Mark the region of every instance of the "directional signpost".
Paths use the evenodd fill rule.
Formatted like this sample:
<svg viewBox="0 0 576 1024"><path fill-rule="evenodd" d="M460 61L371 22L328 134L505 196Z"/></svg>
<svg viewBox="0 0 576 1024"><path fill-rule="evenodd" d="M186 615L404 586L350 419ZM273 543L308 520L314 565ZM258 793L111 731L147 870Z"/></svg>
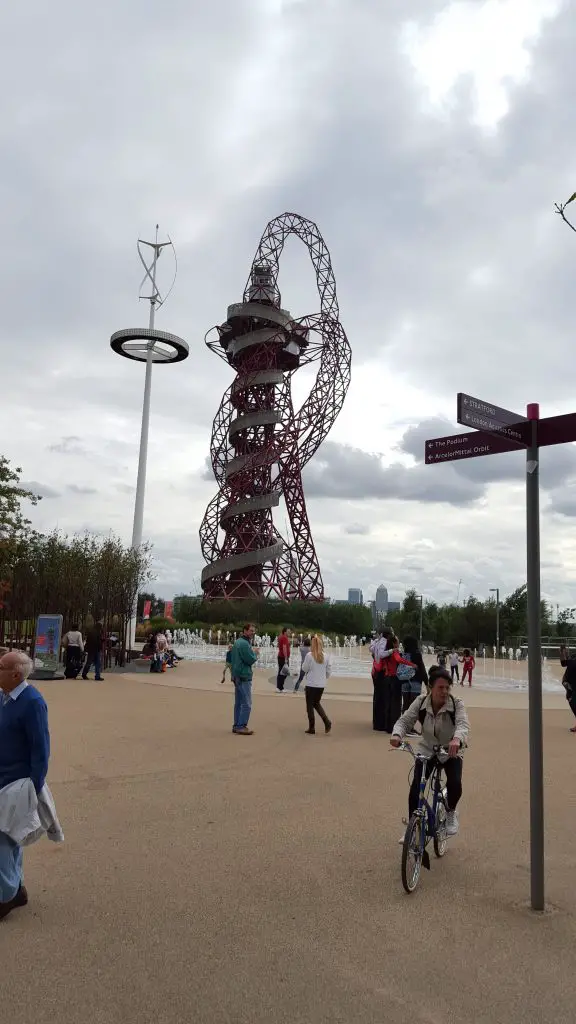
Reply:
<svg viewBox="0 0 576 1024"><path fill-rule="evenodd" d="M541 632L540 606L539 451L539 447L576 441L576 413L540 419L538 404L528 405L526 417L479 400L462 393L458 395L457 420L461 425L478 428L472 432L427 440L425 444L425 464L449 462L522 449L526 449L527 601L530 779L531 906L535 911L545 910L544 879L544 809Z"/></svg>

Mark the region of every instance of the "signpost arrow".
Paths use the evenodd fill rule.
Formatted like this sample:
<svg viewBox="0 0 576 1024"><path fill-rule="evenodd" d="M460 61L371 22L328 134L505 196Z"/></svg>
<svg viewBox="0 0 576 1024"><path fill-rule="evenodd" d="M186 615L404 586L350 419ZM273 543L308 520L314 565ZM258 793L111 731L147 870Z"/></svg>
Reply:
<svg viewBox="0 0 576 1024"><path fill-rule="evenodd" d="M425 464L431 464L453 461L518 450L518 444L515 440L499 435L494 435L479 431L475 431L471 433L450 435L444 437L427 440L425 446Z"/></svg>
<svg viewBox="0 0 576 1024"><path fill-rule="evenodd" d="M576 442L576 413L567 414L544 418L538 421L538 429L537 434L539 447L563 443Z"/></svg>
<svg viewBox="0 0 576 1024"><path fill-rule="evenodd" d="M531 429L525 417L497 406L482 401L464 393L457 393L457 422L463 425L500 436L505 436L515 441L519 447L527 447L531 441Z"/></svg>

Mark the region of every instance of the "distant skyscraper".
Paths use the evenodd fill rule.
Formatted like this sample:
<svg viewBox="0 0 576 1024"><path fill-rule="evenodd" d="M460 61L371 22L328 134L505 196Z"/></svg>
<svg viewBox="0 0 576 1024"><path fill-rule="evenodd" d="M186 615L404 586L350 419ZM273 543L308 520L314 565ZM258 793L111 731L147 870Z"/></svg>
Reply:
<svg viewBox="0 0 576 1024"><path fill-rule="evenodd" d="M386 586L380 585L376 590L375 604L376 612L381 615L385 616L388 610L388 592Z"/></svg>
<svg viewBox="0 0 576 1024"><path fill-rule="evenodd" d="M350 588L348 591L348 603L357 604L363 604L363 594L361 589L355 588Z"/></svg>

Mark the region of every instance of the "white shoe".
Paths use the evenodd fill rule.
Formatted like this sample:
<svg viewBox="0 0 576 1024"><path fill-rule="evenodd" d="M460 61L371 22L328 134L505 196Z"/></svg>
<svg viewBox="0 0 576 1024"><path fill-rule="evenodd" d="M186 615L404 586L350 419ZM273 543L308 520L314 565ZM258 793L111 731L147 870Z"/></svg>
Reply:
<svg viewBox="0 0 576 1024"><path fill-rule="evenodd" d="M398 841L398 845L402 845L404 844L405 836L406 833L404 832L401 836Z"/></svg>
<svg viewBox="0 0 576 1024"><path fill-rule="evenodd" d="M456 836L459 832L459 819L457 810L447 811L446 824L446 836Z"/></svg>

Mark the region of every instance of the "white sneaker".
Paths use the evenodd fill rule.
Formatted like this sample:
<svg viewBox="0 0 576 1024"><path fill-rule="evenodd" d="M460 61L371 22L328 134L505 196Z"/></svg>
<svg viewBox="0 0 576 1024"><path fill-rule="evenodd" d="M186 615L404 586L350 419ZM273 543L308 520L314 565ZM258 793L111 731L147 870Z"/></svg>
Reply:
<svg viewBox="0 0 576 1024"><path fill-rule="evenodd" d="M398 841L398 845L402 845L404 844L405 836L406 833L404 832L401 836Z"/></svg>
<svg viewBox="0 0 576 1024"><path fill-rule="evenodd" d="M456 836L459 832L459 819L457 810L449 811L447 812L446 823L446 836Z"/></svg>

